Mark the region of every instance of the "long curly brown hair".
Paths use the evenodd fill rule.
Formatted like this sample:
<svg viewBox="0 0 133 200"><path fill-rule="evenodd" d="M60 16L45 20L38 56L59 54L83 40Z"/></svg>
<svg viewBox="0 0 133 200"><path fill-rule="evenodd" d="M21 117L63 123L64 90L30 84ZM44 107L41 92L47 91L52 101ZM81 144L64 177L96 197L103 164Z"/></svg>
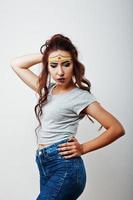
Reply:
<svg viewBox="0 0 133 200"><path fill-rule="evenodd" d="M91 88L91 84L89 80L84 76L85 72L85 68L83 64L78 60L78 53L77 49L69 38L61 34L55 34L40 47L40 51L42 55L43 53L42 62L42 69L39 75L39 83L38 81L39 87L38 91L39 97L38 102L34 109L35 113L36 116L39 122L39 126L35 129L36 137L37 135L37 129L42 126L40 119L41 116L43 112L42 113L42 108L47 102L48 89L51 83L51 77L48 71L48 58L50 53L57 50L61 50L68 51L70 54L72 58L73 64L73 74L75 78L75 84L80 88L84 90L86 90L90 93L91 93L90 88ZM87 116L94 124L94 121L87 115ZM102 126L97 130L99 131L102 127ZM44 46L46 48L43 50ZM84 83L85 85L82 84Z"/></svg>

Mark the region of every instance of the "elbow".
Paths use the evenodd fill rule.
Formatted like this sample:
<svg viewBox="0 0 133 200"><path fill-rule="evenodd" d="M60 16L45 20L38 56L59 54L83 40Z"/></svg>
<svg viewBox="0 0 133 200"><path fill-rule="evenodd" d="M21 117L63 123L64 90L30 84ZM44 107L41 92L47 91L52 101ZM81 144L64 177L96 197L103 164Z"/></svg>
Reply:
<svg viewBox="0 0 133 200"><path fill-rule="evenodd" d="M10 61L10 66L13 68L18 66L19 64L16 58L12 58Z"/></svg>
<svg viewBox="0 0 133 200"><path fill-rule="evenodd" d="M110 136L112 140L115 140L125 135L125 131L124 127L120 124L121 125L116 124L118 125L114 125L109 128L109 130Z"/></svg>
<svg viewBox="0 0 133 200"><path fill-rule="evenodd" d="M114 131L118 137L124 136L125 134L125 130L123 126L122 125L118 125L117 128L116 126Z"/></svg>
<svg viewBox="0 0 133 200"><path fill-rule="evenodd" d="M121 129L119 132L120 137L125 135L125 129Z"/></svg>
<svg viewBox="0 0 133 200"><path fill-rule="evenodd" d="M123 124L120 124L119 129L119 134L122 136L126 135L125 134L125 130L123 126L121 125Z"/></svg>

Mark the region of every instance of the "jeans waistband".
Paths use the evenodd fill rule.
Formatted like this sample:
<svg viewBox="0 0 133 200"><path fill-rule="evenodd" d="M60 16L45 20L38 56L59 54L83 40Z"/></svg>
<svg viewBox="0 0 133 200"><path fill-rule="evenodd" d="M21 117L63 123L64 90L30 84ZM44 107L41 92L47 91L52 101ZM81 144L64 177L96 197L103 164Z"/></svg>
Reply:
<svg viewBox="0 0 133 200"><path fill-rule="evenodd" d="M67 139L64 139L60 141L48 146L49 147L45 147L40 149L38 148L36 151L36 155L44 154L48 154L52 152L57 151L58 145L62 143L66 143L68 141L68 137Z"/></svg>

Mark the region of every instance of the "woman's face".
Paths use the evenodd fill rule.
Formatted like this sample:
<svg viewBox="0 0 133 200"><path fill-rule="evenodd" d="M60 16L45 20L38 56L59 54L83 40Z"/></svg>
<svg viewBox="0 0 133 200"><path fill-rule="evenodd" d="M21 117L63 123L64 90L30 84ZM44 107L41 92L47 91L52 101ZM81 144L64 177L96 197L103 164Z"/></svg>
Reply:
<svg viewBox="0 0 133 200"><path fill-rule="evenodd" d="M54 80L55 80L58 85L62 85L62 86L66 85L70 82L72 81L73 71L73 64L71 56L69 52L61 50L57 50L55 51L54 51L49 54L48 61L48 70L53 79ZM62 80L60 79L63 78Z"/></svg>

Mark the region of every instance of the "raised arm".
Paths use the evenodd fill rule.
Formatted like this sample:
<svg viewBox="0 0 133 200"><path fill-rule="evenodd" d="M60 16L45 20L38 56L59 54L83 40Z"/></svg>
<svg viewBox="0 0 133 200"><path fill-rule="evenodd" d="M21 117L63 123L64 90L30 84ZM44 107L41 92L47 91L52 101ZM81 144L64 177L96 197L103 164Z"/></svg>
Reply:
<svg viewBox="0 0 133 200"><path fill-rule="evenodd" d="M20 57L12 58L10 62L10 64L15 73L16 73L23 82L36 92L38 92L39 81L39 77L34 73L30 70L28 69L34 65L42 62L42 57L43 55L39 53L38 54L34 54L24 55Z"/></svg>

